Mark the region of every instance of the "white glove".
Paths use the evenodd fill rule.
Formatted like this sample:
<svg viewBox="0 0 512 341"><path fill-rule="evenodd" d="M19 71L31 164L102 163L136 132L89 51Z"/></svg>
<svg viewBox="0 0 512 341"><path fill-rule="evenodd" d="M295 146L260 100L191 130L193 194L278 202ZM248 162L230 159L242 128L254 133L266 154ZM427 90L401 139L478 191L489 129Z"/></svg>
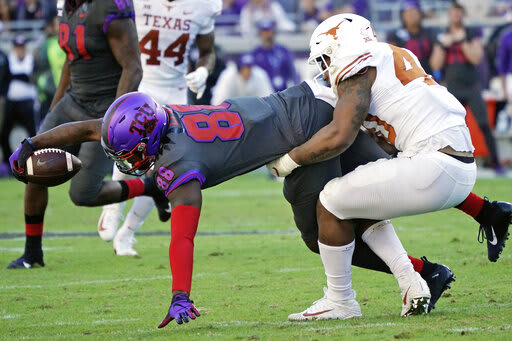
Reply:
<svg viewBox="0 0 512 341"><path fill-rule="evenodd" d="M200 99L202 97L206 87L206 82L208 75L208 71L206 67L202 66L190 73L185 76L187 85L191 91L197 93L197 99Z"/></svg>
<svg viewBox="0 0 512 341"><path fill-rule="evenodd" d="M266 164L267 169L272 175L280 177L285 177L291 173L296 168L301 166L295 162L289 155L290 154L286 154Z"/></svg>

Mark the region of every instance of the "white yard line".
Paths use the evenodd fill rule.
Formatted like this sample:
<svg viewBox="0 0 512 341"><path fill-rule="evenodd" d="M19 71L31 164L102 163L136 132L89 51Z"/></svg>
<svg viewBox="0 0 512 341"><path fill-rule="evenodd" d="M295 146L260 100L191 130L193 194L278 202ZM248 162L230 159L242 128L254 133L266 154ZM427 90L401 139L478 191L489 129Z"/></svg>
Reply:
<svg viewBox="0 0 512 341"><path fill-rule="evenodd" d="M48 288L65 287L79 285L92 285L112 283L137 281L142 282L160 280L167 280L172 278L170 274L164 276L160 276L137 278L130 277L128 278L106 279L83 281L78 281L49 284L16 285L8 285L0 286L0 290L25 289L33 289ZM270 272L271 273L305 272L313 271L317 271L321 269L321 267L311 267L307 268L289 268L277 269ZM227 272L209 272L204 273L198 273L193 275L194 278L217 276L224 276L230 274ZM250 274L254 272L246 272L241 274L239 275Z"/></svg>

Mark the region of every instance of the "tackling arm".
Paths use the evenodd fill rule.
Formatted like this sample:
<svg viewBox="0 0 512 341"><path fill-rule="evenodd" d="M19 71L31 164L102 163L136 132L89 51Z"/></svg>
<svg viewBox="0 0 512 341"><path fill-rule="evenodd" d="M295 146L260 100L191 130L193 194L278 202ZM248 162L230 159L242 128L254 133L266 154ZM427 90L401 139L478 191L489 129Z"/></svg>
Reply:
<svg viewBox="0 0 512 341"><path fill-rule="evenodd" d="M318 131L312 138L302 145L293 149L289 154L292 160L300 165L304 165L318 162L332 158L340 154L348 148L353 142L363 122L369 111L371 87L376 77L376 69L370 66L365 72L356 75L339 83L337 89L339 98L336 104L333 115L333 120L326 126Z"/></svg>
<svg viewBox="0 0 512 341"><path fill-rule="evenodd" d="M128 92L136 91L142 78L142 68L140 60L140 50L139 50L137 34L134 21L128 17L124 19L117 19L111 22L107 30L107 38L113 54L119 64L122 68L122 72L117 89L116 98Z"/></svg>

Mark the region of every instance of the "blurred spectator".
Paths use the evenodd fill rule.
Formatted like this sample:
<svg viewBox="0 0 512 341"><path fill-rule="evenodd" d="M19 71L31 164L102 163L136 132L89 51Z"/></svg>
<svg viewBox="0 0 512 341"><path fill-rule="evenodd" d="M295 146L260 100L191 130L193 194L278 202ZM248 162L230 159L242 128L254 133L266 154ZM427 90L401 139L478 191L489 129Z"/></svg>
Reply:
<svg viewBox="0 0 512 341"><path fill-rule="evenodd" d="M216 85L213 90L212 104L217 105L229 98L248 96L256 96L263 97L269 95L273 92L272 86L266 72L260 68L254 65L254 57L250 54L243 54L238 60L236 65L229 65L220 75Z"/></svg>
<svg viewBox="0 0 512 341"><path fill-rule="evenodd" d="M239 21L240 15L242 8L247 2L247 0L223 0L223 8L221 14L217 17L216 22L216 27L233 27L239 25Z"/></svg>
<svg viewBox="0 0 512 341"><path fill-rule="evenodd" d="M272 20L277 23L277 31L291 32L295 31L296 26L295 23L288 18L286 13L281 5L276 0L249 0L247 4L242 8L240 18L240 28L242 35L251 36L256 35L257 29L257 23L262 20Z"/></svg>
<svg viewBox="0 0 512 341"><path fill-rule="evenodd" d="M44 3L40 0L24 0L17 8L16 16L15 20L42 20L48 17L50 13L49 12L49 7Z"/></svg>
<svg viewBox="0 0 512 341"><path fill-rule="evenodd" d="M505 99L507 102L507 107L509 116L512 116L512 28L509 28L502 36L499 44L497 53L498 59L498 72L502 80L503 92Z"/></svg>
<svg viewBox="0 0 512 341"><path fill-rule="evenodd" d="M259 36L261 41L261 45L257 47L251 52L255 60L255 64L265 70L271 81L274 91L281 91L292 85L299 83L299 78L294 65L294 56L286 47L275 43L275 32L276 22L269 20L263 20L258 22Z"/></svg>
<svg viewBox="0 0 512 341"><path fill-rule="evenodd" d="M299 12L300 24L301 31L310 33L317 27L319 23L326 19L330 16L333 9L333 5L332 1L324 2L320 2L316 0L301 0Z"/></svg>
<svg viewBox="0 0 512 341"><path fill-rule="evenodd" d="M8 58L6 54L0 49L0 133L2 133L4 124L6 119L5 112L6 98L10 80L10 75ZM10 171L10 167L8 164L8 159L10 155L5 153L10 149L5 148L3 138L1 142L2 148L2 161L0 164L0 177L4 177L8 175Z"/></svg>
<svg viewBox="0 0 512 341"><path fill-rule="evenodd" d="M58 17L54 17L45 24L44 33L45 31L45 40L35 54L35 64L34 77L39 96L40 105L39 121L42 121L49 109L59 82L63 64L66 60L66 55L61 49L58 42L59 22Z"/></svg>
<svg viewBox="0 0 512 341"><path fill-rule="evenodd" d="M24 36L18 34L13 43L13 47L8 57L11 80L8 89L4 124L2 128L1 137L2 150L5 158L10 156L12 151L9 145L9 137L15 124L17 124L25 128L27 136L34 136L36 131L36 124L34 112L34 106L36 95L36 90L30 79L34 69L34 60L33 55L27 52L26 45L26 41Z"/></svg>
<svg viewBox="0 0 512 341"><path fill-rule="evenodd" d="M220 74L226 67L224 60L225 58L221 49L218 45L215 45L215 63L213 71L209 74L206 83L206 88L203 95L200 99L197 99L197 94L193 92L189 89L187 91L188 100L188 104L193 105L207 105L211 104L212 94L212 90L215 85L216 84ZM190 50L189 57L189 63L188 61L189 72L194 71L196 63L199 57L199 53L197 48L194 44Z"/></svg>
<svg viewBox="0 0 512 341"><path fill-rule="evenodd" d="M422 26L423 13L422 13L419 1L415 0L403 0L401 3L400 12L402 27L388 34L387 41L391 44L408 49L417 56L422 66L428 74L432 73L430 65L430 59L435 39L434 33L429 29Z"/></svg>
<svg viewBox="0 0 512 341"><path fill-rule="evenodd" d="M480 29L465 27L463 21L465 14L464 7L454 1L448 11L449 25L445 32L439 34L431 58L431 65L435 79L440 81L443 68L444 72L444 80L448 89L463 105L467 105L471 110L485 138L486 144L491 156L490 166L494 167L497 173L503 173L498 157L495 140L490 128L486 105L482 96L482 87L479 78L478 67L484 55Z"/></svg>
<svg viewBox="0 0 512 341"><path fill-rule="evenodd" d="M0 0L0 10L2 21L7 21L16 19L16 16L18 8L22 3L23 0Z"/></svg>

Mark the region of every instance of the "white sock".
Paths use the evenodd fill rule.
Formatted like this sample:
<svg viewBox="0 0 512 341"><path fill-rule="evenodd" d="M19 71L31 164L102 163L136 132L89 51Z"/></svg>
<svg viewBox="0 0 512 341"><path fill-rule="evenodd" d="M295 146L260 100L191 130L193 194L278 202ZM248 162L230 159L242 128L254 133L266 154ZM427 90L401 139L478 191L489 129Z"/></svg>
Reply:
<svg viewBox="0 0 512 341"><path fill-rule="evenodd" d="M393 227L389 220L383 220L369 227L362 235L362 240L387 264L398 282L399 286L402 291L406 290L409 285L409 280L414 274L414 268Z"/></svg>
<svg viewBox="0 0 512 341"><path fill-rule="evenodd" d="M142 224L153 208L154 204L152 197L146 196L140 196L134 198L133 204L124 221L122 228L124 230L129 230L135 233Z"/></svg>
<svg viewBox="0 0 512 341"><path fill-rule="evenodd" d="M343 246L330 246L318 242L321 257L324 267L327 280L327 297L333 301L340 301L354 298L351 283L351 269L352 257L355 245L355 240L350 243Z"/></svg>
<svg viewBox="0 0 512 341"><path fill-rule="evenodd" d="M123 214L124 208L126 204L126 201L123 202L110 204L108 205L104 205L103 208L105 210L115 210L121 215ZM120 180L124 180L130 178L130 176L119 171L115 164L114 165L112 175L112 180L118 181Z"/></svg>

